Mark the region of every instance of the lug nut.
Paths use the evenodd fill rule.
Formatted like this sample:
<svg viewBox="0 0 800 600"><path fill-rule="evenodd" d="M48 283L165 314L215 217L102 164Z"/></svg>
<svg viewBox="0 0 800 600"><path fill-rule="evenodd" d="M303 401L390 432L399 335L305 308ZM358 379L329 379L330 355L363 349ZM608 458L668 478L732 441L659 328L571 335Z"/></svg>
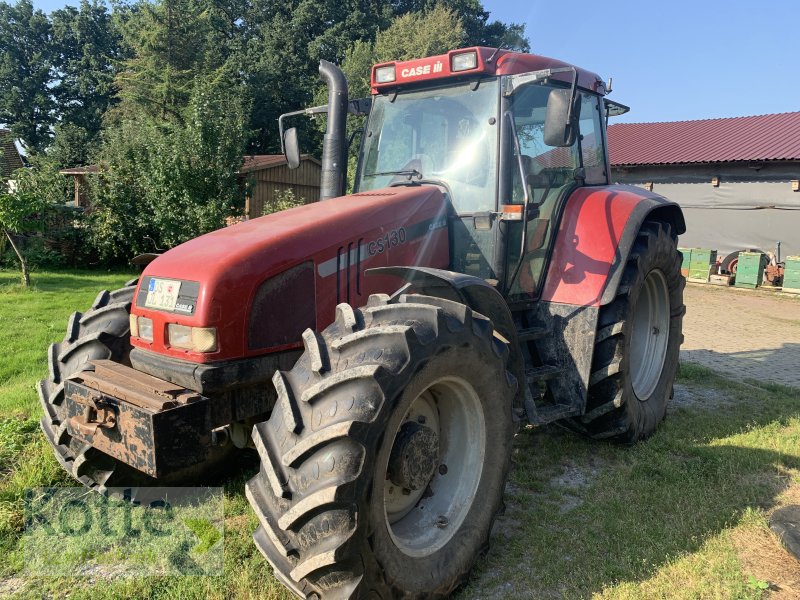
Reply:
<svg viewBox="0 0 800 600"><path fill-rule="evenodd" d="M417 422L421 424L425 424L426 422L426 417L423 415L419 415L417 418Z"/></svg>
<svg viewBox="0 0 800 600"><path fill-rule="evenodd" d="M439 464L438 470L440 475L446 475L448 471L448 469L446 465L445 464L441 464L440 466Z"/></svg>
<svg viewBox="0 0 800 600"><path fill-rule="evenodd" d="M449 522L449 520L444 516L440 516L436 519L435 526L438 528L442 529L448 526Z"/></svg>

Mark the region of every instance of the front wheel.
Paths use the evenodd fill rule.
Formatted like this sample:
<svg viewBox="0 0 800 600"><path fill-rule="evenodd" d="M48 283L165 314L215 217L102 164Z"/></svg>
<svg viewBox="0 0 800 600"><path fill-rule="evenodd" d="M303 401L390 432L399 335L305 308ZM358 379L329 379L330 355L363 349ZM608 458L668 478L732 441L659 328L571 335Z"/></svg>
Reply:
<svg viewBox="0 0 800 600"><path fill-rule="evenodd" d="M291 371L274 375L279 398L269 420L254 427L253 438L262 459L261 471L247 485L247 495L261 523L253 538L274 569L277 577L302 597L341 598L398 598L445 597L461 582L480 553L487 548L491 525L502 504L502 494L509 463L513 430L511 403L517 383L506 369L508 349L495 335L490 321L461 304L425 296L403 296L391 303L386 296L373 296L366 308L355 311L347 305L337 307L337 321L319 335L308 330L304 336L306 351Z"/></svg>

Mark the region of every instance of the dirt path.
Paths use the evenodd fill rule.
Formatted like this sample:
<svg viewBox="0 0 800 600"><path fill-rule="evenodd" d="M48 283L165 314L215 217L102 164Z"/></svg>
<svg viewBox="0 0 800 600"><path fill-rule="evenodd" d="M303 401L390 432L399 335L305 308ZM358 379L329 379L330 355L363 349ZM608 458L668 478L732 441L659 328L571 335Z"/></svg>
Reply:
<svg viewBox="0 0 800 600"><path fill-rule="evenodd" d="M687 283L685 294L686 314L683 327L685 340L681 350L681 360L695 362L738 380L750 379L800 387L800 299L758 290L754 291Z"/></svg>

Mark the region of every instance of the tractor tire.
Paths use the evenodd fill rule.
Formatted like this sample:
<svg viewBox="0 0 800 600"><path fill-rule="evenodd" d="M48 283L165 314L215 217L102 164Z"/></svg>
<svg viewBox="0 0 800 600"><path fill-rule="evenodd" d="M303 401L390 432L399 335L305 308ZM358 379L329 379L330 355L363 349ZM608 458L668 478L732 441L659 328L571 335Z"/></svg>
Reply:
<svg viewBox="0 0 800 600"><path fill-rule="evenodd" d="M508 346L495 335L490 320L459 303L426 296L402 296L392 301L385 295L373 295L366 307L354 311L347 303L337 306L335 322L320 334L307 330L304 335L305 352L290 372L277 372L273 379L279 398L268 421L255 425L252 436L262 461L260 471L246 486L246 494L261 523L253 537L280 581L302 598L442 598L461 583L481 552L487 550L490 528L501 507L513 436L512 402L517 382L507 369Z"/></svg>
<svg viewBox="0 0 800 600"><path fill-rule="evenodd" d="M600 308L585 415L570 420L569 425L594 439L607 439L630 444L650 436L666 415L666 407L673 394L673 384L678 366L679 348L683 340L682 323L685 307L683 303L685 280L680 271L683 256L677 249L677 238L668 224L647 220L642 226L629 257L615 300Z"/></svg>
<svg viewBox="0 0 800 600"><path fill-rule="evenodd" d="M216 451L208 461L165 478L153 478L117 460L70 435L66 425L66 407L64 401L64 382L69 376L90 368L89 360L108 359L130 366L129 354L131 350L129 316L137 279L126 282L125 287L111 292L100 291L90 310L84 313L76 312L69 319L65 339L61 342L50 345L48 352L49 378L39 382L38 391L43 413L40 425L60 464L68 473L86 487L106 495L111 487L145 487L173 485L192 480L216 467L229 452ZM135 498L135 489L132 497L130 493L126 497Z"/></svg>

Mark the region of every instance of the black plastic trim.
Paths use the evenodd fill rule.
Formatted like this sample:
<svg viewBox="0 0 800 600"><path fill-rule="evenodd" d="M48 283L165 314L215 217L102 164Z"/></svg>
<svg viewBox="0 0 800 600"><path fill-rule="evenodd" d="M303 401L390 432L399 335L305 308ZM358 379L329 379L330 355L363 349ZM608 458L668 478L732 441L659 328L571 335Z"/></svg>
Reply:
<svg viewBox="0 0 800 600"><path fill-rule="evenodd" d="M601 299L600 304L605 305L611 302L616 296L618 287L633 245L644 222L653 215L653 219L669 223L677 235L684 233L686 229L683 214L678 204L660 196L653 195L642 199L633 210L628 219L625 228L619 242L614 261L611 267Z"/></svg>
<svg viewBox="0 0 800 600"><path fill-rule="evenodd" d="M262 356L215 363L204 364L168 357L140 348L135 348L131 351L130 358L133 368L207 396L218 393L262 383L269 385L276 370L289 370L300 356L301 350L291 350L269 354Z"/></svg>

